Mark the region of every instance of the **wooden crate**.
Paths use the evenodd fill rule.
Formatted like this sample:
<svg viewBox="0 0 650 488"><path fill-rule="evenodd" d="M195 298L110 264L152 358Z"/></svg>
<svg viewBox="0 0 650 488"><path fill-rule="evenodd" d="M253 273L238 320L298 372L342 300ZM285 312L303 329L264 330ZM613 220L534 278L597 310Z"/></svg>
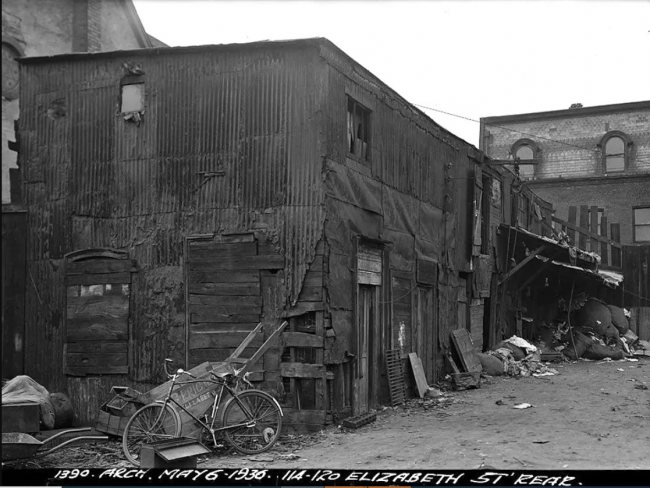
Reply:
<svg viewBox="0 0 650 488"><path fill-rule="evenodd" d="M112 414L103 410L100 410L96 426L95 427L96 430L110 435L122 436L128 421L129 421L130 417L125 417Z"/></svg>

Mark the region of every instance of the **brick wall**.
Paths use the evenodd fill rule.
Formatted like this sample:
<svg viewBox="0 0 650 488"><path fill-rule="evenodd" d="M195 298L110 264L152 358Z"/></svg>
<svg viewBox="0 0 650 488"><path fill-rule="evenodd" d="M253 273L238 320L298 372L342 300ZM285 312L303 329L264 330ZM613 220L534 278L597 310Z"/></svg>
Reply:
<svg viewBox="0 0 650 488"><path fill-rule="evenodd" d="M532 190L540 197L553 203L556 210L555 215L564 220L568 220L568 207L573 206L580 207L580 205L597 206L604 209L604 213L609 223L620 223L621 243L628 244L633 244L633 206L650 206L650 174L631 177L606 178L569 182L546 182L542 180L533 181L529 183Z"/></svg>
<svg viewBox="0 0 650 488"><path fill-rule="evenodd" d="M558 217L567 220L569 206L593 205L603 208L609 223L619 223L621 227L621 243L633 244L633 206L650 205L650 102L635 103L633 110L619 106L578 109L540 114L498 117L483 119L481 147L492 158L506 158L513 144L521 139L531 139L539 146L541 163L536 168L535 179L529 182L531 189L542 198L552 203ZM602 155L599 145L604 135L611 131L622 131L633 144L629 146L628 163L624 174L604 174Z"/></svg>
<svg viewBox="0 0 650 488"><path fill-rule="evenodd" d="M594 176L602 174L602 157L598 145L604 135L611 131L617 130L625 133L633 143L629 156L628 172L650 172L650 109L633 112L625 112L556 118L548 118L518 122L493 122L501 127L486 126L483 146L488 155L497 158L506 158L511 146L520 139L527 138L534 140L541 150L542 163L536 168L535 178L572 177ZM574 109L578 114L580 109Z"/></svg>

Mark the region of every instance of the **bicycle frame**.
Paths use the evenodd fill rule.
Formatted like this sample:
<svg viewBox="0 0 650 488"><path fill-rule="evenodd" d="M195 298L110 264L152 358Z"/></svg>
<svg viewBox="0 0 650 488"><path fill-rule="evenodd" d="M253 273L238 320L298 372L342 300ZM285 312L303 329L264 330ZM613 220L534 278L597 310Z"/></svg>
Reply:
<svg viewBox="0 0 650 488"><path fill-rule="evenodd" d="M214 446L218 446L215 434L222 431L243 426L250 427L254 426L250 421L238 424L215 428L214 425L217 420L217 414L222 400L224 389L231 395L232 401L236 401L242 410L249 419L253 416L244 403L239 400L236 392L228 385L226 380L221 378L217 379L211 379L209 378L184 381L181 383L176 383L177 375L174 375L167 395L164 400L157 402L163 404L163 409L161 410L160 417L164 414L164 406L171 403L183 411L203 427L210 432ZM175 385L181 385L192 384L194 383L210 383L218 385L218 392L215 396L211 406L210 423L206 423L191 412L176 400L172 395ZM205 416L210 407L202 414ZM279 414L283 415L281 408ZM161 419L157 418L156 423Z"/></svg>

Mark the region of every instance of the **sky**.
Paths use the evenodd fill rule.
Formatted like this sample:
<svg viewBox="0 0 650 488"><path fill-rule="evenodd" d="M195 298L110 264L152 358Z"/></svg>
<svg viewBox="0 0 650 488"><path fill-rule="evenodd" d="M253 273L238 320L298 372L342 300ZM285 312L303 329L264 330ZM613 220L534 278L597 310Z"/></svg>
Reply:
<svg viewBox="0 0 650 488"><path fill-rule="evenodd" d="M133 0L146 32L171 46L241 43L258 41L324 37L328 39L411 103L416 105L441 126L478 147L480 117L569 109L573 103L581 103L583 107L650 100L650 0L587 0L579 1L537 0L479 1L463 0L445 1L423 0L412 1L282 0L247 1L243 0Z"/></svg>

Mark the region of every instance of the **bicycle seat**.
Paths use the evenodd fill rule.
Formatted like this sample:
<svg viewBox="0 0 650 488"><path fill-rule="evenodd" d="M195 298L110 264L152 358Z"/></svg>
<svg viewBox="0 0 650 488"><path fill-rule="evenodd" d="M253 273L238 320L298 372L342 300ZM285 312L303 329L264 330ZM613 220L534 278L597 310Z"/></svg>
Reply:
<svg viewBox="0 0 650 488"><path fill-rule="evenodd" d="M211 375L215 377L223 379L231 376L234 374L231 372L211 372Z"/></svg>

